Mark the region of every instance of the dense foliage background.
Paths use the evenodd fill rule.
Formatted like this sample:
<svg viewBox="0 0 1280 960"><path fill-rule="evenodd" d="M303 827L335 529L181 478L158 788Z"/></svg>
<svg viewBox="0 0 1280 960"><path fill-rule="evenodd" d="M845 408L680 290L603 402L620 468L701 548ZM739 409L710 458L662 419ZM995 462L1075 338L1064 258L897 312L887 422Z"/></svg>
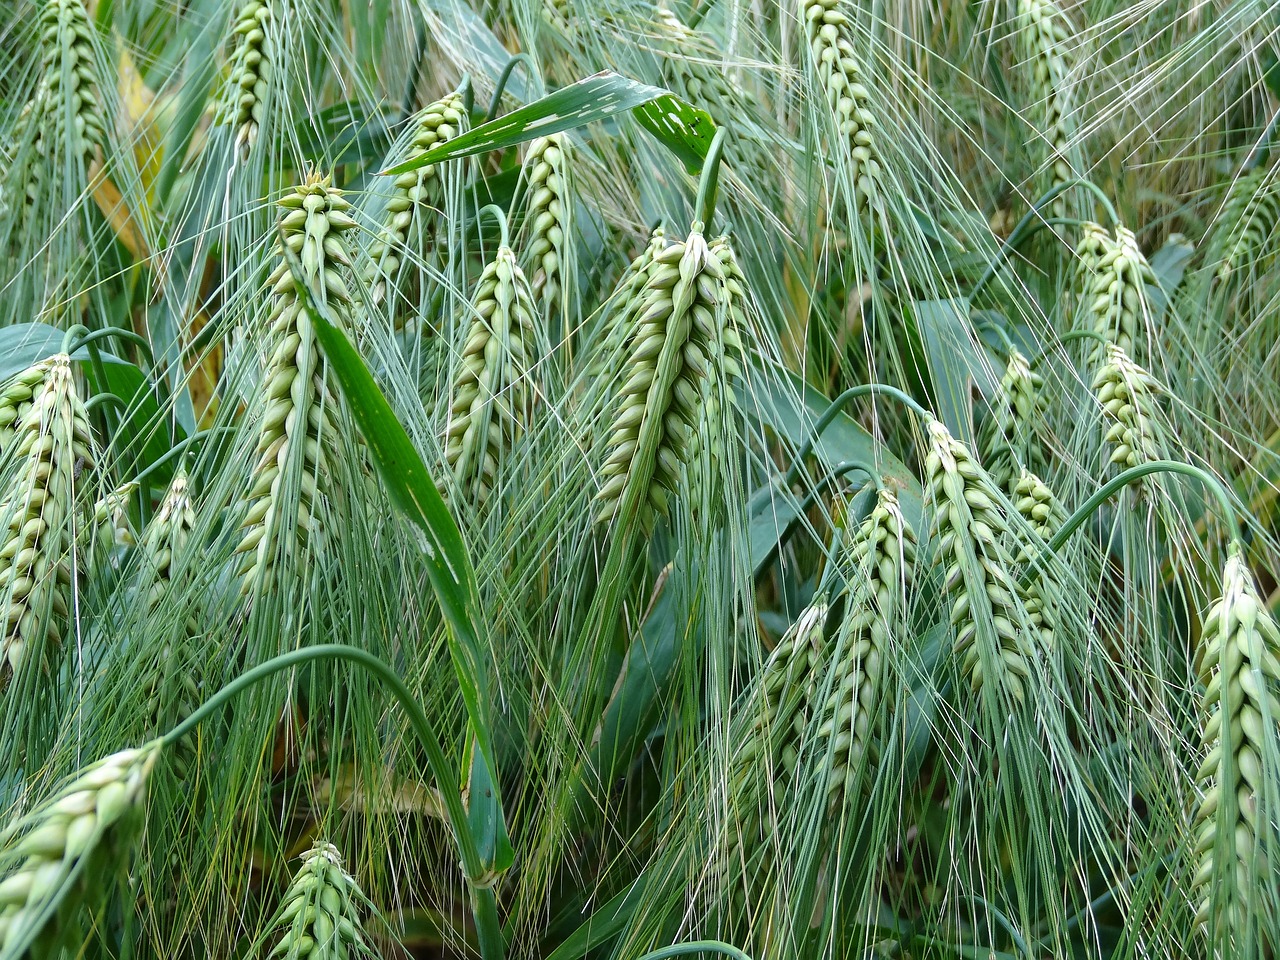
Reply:
<svg viewBox="0 0 1280 960"><path fill-rule="evenodd" d="M1249 2L742 0L317 0L0 0L0 823L0 956L636 957L671 945L763 958L1272 957L1280 941L1280 604L1277 183L1271 148L1280 97L1275 8Z"/></svg>

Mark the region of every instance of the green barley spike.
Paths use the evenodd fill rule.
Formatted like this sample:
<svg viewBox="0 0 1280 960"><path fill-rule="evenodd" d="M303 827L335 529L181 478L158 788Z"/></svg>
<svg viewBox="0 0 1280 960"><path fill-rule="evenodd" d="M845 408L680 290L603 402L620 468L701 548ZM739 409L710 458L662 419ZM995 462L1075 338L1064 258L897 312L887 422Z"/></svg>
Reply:
<svg viewBox="0 0 1280 960"><path fill-rule="evenodd" d="M0 530L4 533L0 552L0 601L4 606L4 624L0 631L0 693L27 662L47 666L61 639L69 617L75 505L81 494L78 483L83 466L91 461L89 425L76 389L69 356L59 355L37 364L43 375L37 386L32 368L17 376L18 381L33 388L24 413L15 423L9 445L10 481L0 500Z"/></svg>
<svg viewBox="0 0 1280 960"><path fill-rule="evenodd" d="M1108 236L1095 225L1089 225L1077 250L1080 261L1083 290L1082 303L1086 315L1084 320L1097 335L1108 343L1116 345L1132 358L1139 343L1145 345L1150 308L1147 297L1147 286L1154 287L1159 282L1131 232L1123 226L1116 226L1114 237ZM1097 367L1105 360L1105 348L1096 343L1091 349L1090 365Z"/></svg>
<svg viewBox="0 0 1280 960"><path fill-rule="evenodd" d="M1035 535L1035 541L1020 546L1016 561L1020 564L1028 563L1043 550L1067 519L1066 511L1050 487L1036 475L1023 467L1013 487L1012 497L1016 510ZM1028 618L1038 637L1039 650L1048 652L1055 648L1058 622L1057 598L1054 590L1045 582L1046 572L1042 569L1032 581L1022 588L1021 595Z"/></svg>
<svg viewBox="0 0 1280 960"><path fill-rule="evenodd" d="M1194 822L1195 885L1200 893L1196 919L1218 942L1233 941L1238 952L1266 956L1278 945L1266 941L1267 918L1255 913L1265 903L1263 887L1273 874L1268 857L1275 852L1280 809L1275 809L1277 771L1274 767L1280 738L1280 630L1255 586L1241 546L1233 543L1224 569L1222 598L1211 608L1202 629L1201 676L1206 682L1202 703L1202 745L1205 758L1196 777L1203 790ZM1262 929L1254 936L1249 916Z"/></svg>
<svg viewBox="0 0 1280 960"><path fill-rule="evenodd" d="M1112 446L1110 461L1122 469L1164 458L1164 445L1159 421L1156 415L1156 397L1161 389L1158 382L1144 369L1132 361L1120 346L1112 344L1107 348L1105 365L1098 371L1092 386L1107 423L1106 442Z"/></svg>
<svg viewBox="0 0 1280 960"><path fill-rule="evenodd" d="M878 740L875 725L885 697L890 695L884 672L891 645L906 629L907 601L916 555L916 536L902 515L895 493L882 487L873 510L847 540L840 562L846 581L844 614L830 649L839 651L840 660L831 665L829 678L817 678L818 685L830 684L830 693L818 711L816 755L820 763L830 763L828 793L834 809L857 800L853 795L861 768L877 761Z"/></svg>
<svg viewBox="0 0 1280 960"><path fill-rule="evenodd" d="M1258 168L1237 178L1231 189L1223 210L1214 242L1217 255L1216 280L1225 283L1236 271L1251 268L1257 274L1274 246L1267 246L1280 219L1280 180L1273 171Z"/></svg>
<svg viewBox="0 0 1280 960"><path fill-rule="evenodd" d="M536 312L529 286L510 247L502 246L482 273L472 301L473 313L452 390L445 442L446 461L463 495L477 506L483 505L494 488L499 464L528 424L533 394L528 379L539 350Z"/></svg>
<svg viewBox="0 0 1280 960"><path fill-rule="evenodd" d="M343 275L350 262L342 235L355 227L340 191L330 186L329 178L311 173L304 183L278 201L283 213L277 246L280 262L268 281L272 304L267 338L272 350L264 375L265 388L252 486L247 495L248 508L242 523L245 533L236 551L242 554L243 591L250 592L268 580L274 568L280 538L289 538L301 550L311 539L318 487L323 482L324 460L336 439L337 396L325 382L318 345L309 316L298 296L292 271L279 246L282 241L297 257L313 297L329 306L330 314L341 322L352 300ZM286 517L282 484L297 484L296 514Z"/></svg>
<svg viewBox="0 0 1280 960"><path fill-rule="evenodd" d="M1033 90L1038 114L1036 126L1042 141L1047 146L1050 175L1046 189L1060 186L1075 177L1067 153L1072 134L1070 123L1073 96L1069 50L1070 24L1055 0L1018 0L1019 28L1032 74ZM1065 197L1060 196L1051 204L1054 217L1064 217L1066 213Z"/></svg>
<svg viewBox="0 0 1280 960"><path fill-rule="evenodd" d="M75 956L83 942L82 914L87 908L91 914L103 906L110 888L105 881L120 874L122 864L128 860L139 832L148 776L164 745L157 739L137 749L124 750L104 758L76 775L52 798L0 831L0 954L7 960L52 960L66 950Z"/></svg>
<svg viewBox="0 0 1280 960"><path fill-rule="evenodd" d="M940 420L928 423L929 451L926 458L927 498L933 509L933 535L938 560L945 566L944 589L951 604L950 616L955 632L953 652L973 692L980 692L986 683L994 682L1014 703L1025 702L1025 688L1030 678L1033 649L1028 639L1008 551L1009 529L993 484L961 442L952 437Z"/></svg>
<svg viewBox="0 0 1280 960"><path fill-rule="evenodd" d="M524 163L528 195L526 219L531 226L528 237L526 259L530 266L529 276L534 300L539 303L545 316L552 316L561 302L567 246L572 239L571 212L571 194L572 147L567 137L561 133L531 141Z"/></svg>
<svg viewBox="0 0 1280 960"><path fill-rule="evenodd" d="M303 863L287 889L280 909L271 926L271 933L282 934L268 957L284 960L347 960L354 957L376 957L377 953L370 945L362 926L362 915L367 907L367 901L353 877L345 871L339 851L330 843L318 840L302 857Z"/></svg>
<svg viewBox="0 0 1280 960"><path fill-rule="evenodd" d="M668 499L678 486L681 470L696 449L703 378L714 373L697 331L716 330L724 311L724 271L719 257L713 256L701 232L701 224L695 223L687 240L664 248L656 255L641 296L631 354L601 473L604 483L598 494L597 523L619 518L625 523L638 521L642 529L650 529L657 515L666 514ZM618 517L625 504L634 515Z"/></svg>
<svg viewBox="0 0 1280 960"><path fill-rule="evenodd" d="M270 37L275 14L272 0L244 0L236 14L232 29L232 51L229 59L228 74L218 114L218 123L236 127L235 146L241 156L247 156L257 143L270 88L274 56Z"/></svg>
<svg viewBox="0 0 1280 960"><path fill-rule="evenodd" d="M645 287L651 274L656 268L658 255L671 244L660 225L652 233L648 243L628 266L605 305L602 319L603 333L599 337L586 371L591 379L612 382L621 372L618 366L631 351L637 327L637 316L643 305Z"/></svg>
<svg viewBox="0 0 1280 960"><path fill-rule="evenodd" d="M394 179L383 222L369 249L369 258L363 271L363 279L373 305L380 304L394 285L414 234L415 225L441 204L444 195L440 165L432 164L399 175ZM462 92L456 91L426 106L414 119L414 131L409 144L409 158L416 157L466 131L468 118Z"/></svg>
<svg viewBox="0 0 1280 960"><path fill-rule="evenodd" d="M62 143L79 155L86 171L94 158L95 150L105 145L105 113L93 45L93 27L82 0L46 0L40 18L43 74L41 94L45 99L42 114L51 121L56 142ZM72 127L69 132L65 127L69 117Z"/></svg>
<svg viewBox="0 0 1280 960"><path fill-rule="evenodd" d="M1002 489L1010 492L1023 466L1038 465L1039 453L1036 437L1044 406L1042 394L1043 378L1032 370L1026 355L1015 349L1010 352L1005 371L991 402L991 407L980 434L979 443L983 463L990 475Z"/></svg>

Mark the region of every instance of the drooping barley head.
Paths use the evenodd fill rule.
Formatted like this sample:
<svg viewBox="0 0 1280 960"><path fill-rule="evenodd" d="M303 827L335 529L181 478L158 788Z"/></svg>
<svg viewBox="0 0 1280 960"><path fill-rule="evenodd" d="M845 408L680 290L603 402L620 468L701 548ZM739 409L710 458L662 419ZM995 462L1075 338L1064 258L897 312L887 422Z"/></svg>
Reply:
<svg viewBox="0 0 1280 960"><path fill-rule="evenodd" d="M369 249L369 259L363 269L363 279L373 305L378 305L386 298L389 288L393 288L408 251L417 251L417 246L410 244L416 239L418 230L427 231L430 226L423 222L442 202L444 194L440 164L433 164L399 175L394 179L383 222ZM425 107L416 117L406 159L412 159L466 131L468 119L464 99L461 91L455 91Z"/></svg>
<svg viewBox="0 0 1280 960"><path fill-rule="evenodd" d="M299 298L289 264L281 252L279 264L268 281L272 306L266 338L272 352L263 375L265 386L252 486L247 495L248 509L242 522L245 533L236 551L244 555L241 568L247 593L269 580L280 550L288 548L281 538L301 550L311 539L318 485L323 481L325 456L335 440L336 395L327 387L312 323ZM350 262L342 234L356 226L339 191L329 185L329 179L312 173L305 182L280 200L282 240L298 258L313 297L329 306L332 315L341 322L351 299L343 274Z"/></svg>
<svg viewBox="0 0 1280 960"><path fill-rule="evenodd" d="M1107 427L1105 439L1111 446L1110 462L1124 469L1145 462L1163 458L1165 445L1162 440L1162 432L1156 413L1156 397L1160 389L1159 384L1141 367L1132 361L1122 348L1112 343L1107 350L1105 365L1098 371L1093 383L1093 391L1103 409Z"/></svg>
<svg viewBox="0 0 1280 960"><path fill-rule="evenodd" d="M52 132L54 144L61 143L76 154L87 171L97 149L105 146L105 110L93 46L93 27L82 0L46 0L41 14L42 48L42 82L40 95L44 98L43 106L35 112L46 117L48 126L42 132Z"/></svg>
<svg viewBox="0 0 1280 960"><path fill-rule="evenodd" d="M1055 0L1018 0L1019 28L1032 77L1032 91L1035 102L1037 131L1046 148L1050 175L1044 191L1070 181L1075 175L1067 155L1072 132L1070 122L1073 100L1069 46L1071 25ZM1066 215L1065 197L1059 196L1052 204L1052 214L1060 218Z"/></svg>
<svg viewBox="0 0 1280 960"><path fill-rule="evenodd" d="M524 163L524 174L527 186L526 220L529 225L526 258L534 301L540 305L544 316L551 317L559 307L567 252L566 244L572 239L571 212L571 178L572 156L570 142L562 133L531 141Z"/></svg>
<svg viewBox="0 0 1280 960"><path fill-rule="evenodd" d="M705 350L706 332L719 329L724 315L724 271L719 257L713 256L700 230L701 225L695 223L686 242L670 244L656 254L642 291L630 359L608 442L609 453L600 472L605 482L598 494L597 523L620 519L625 525L634 522L649 530L657 515L666 514L669 496L676 491L682 468L696 449L703 378L715 375Z"/></svg>
<svg viewBox="0 0 1280 960"><path fill-rule="evenodd" d="M1237 178L1232 185L1222 211L1213 242L1213 257L1216 261L1215 276L1219 283L1226 283L1236 271L1243 269L1261 272L1274 246L1272 235L1280 219L1280 180L1273 171L1258 168Z"/></svg>
<svg viewBox="0 0 1280 960"><path fill-rule="evenodd" d="M1086 321L1097 335L1109 343L1117 345L1132 357L1140 346L1145 349L1147 342L1147 326L1150 314L1146 288L1157 286L1157 279L1131 231L1118 225L1112 238L1094 229L1087 229L1077 252L1080 257ZM1090 364L1096 367L1104 360L1105 349L1096 343L1092 350Z"/></svg>
<svg viewBox="0 0 1280 960"><path fill-rule="evenodd" d="M472 302L473 313L452 388L445 442L446 461L462 495L477 506L482 506L493 490L500 463L527 426L532 400L529 376L539 351L536 312L529 286L510 247L501 246L481 275Z"/></svg>
<svg viewBox="0 0 1280 960"><path fill-rule="evenodd" d="M0 602L5 607L0 637L0 693L29 660L33 666L46 666L62 638L69 619L76 505L82 494L78 486L80 471L91 460L89 427L82 402L77 394L69 356L59 355L37 364L43 378L36 382L30 369L18 378L33 389L25 412L14 424L9 456L9 486L0 497L0 530L4 535L0 551Z"/></svg>
<svg viewBox="0 0 1280 960"><path fill-rule="evenodd" d="M1023 467L1013 487L1012 497L1016 510L1035 535L1034 541L1020 545L1016 561L1020 564L1029 563L1042 551L1067 519L1066 511L1050 487L1036 475ZM1022 589L1021 596L1030 624L1038 636L1038 649L1048 652L1055 649L1059 621L1056 590L1044 580L1050 574L1041 568Z"/></svg>
<svg viewBox="0 0 1280 960"><path fill-rule="evenodd" d="M881 163L876 140L877 122L870 93L863 80L863 72L855 45L852 23L840 0L801 0L800 11L804 24L815 78L833 118L835 131L841 143L840 149L847 150L852 163L854 199L858 211L878 207L883 192Z"/></svg>
<svg viewBox="0 0 1280 960"><path fill-rule="evenodd" d="M50 799L0 832L0 953L14 960L41 960L61 955L61 948L75 952L81 943L81 912L99 910L111 890L106 880L119 875L136 837L149 774L162 748L161 741L153 741L141 747L117 752L83 770Z"/></svg>
<svg viewBox="0 0 1280 960"><path fill-rule="evenodd" d="M950 618L955 631L953 651L962 672L976 694L991 682L1013 702L1023 704L1034 652L1029 640L1008 550L1009 529L993 485L962 443L953 437L940 421L928 423L929 451L926 458L927 498L933 509L933 531L938 561L944 565L944 588L951 605Z"/></svg>
<svg viewBox="0 0 1280 960"><path fill-rule="evenodd" d="M818 684L830 683L830 693L818 711L815 759L829 765L828 793L833 810L857 801L856 791L862 769L877 762L880 744L877 727L886 697L892 695L884 677L891 644L906 625L907 601L916 554L916 536L903 517L896 495L887 488L880 490L875 507L847 541L841 563L846 582L844 614L830 649L838 652L839 660L818 676Z"/></svg>
<svg viewBox="0 0 1280 960"><path fill-rule="evenodd" d="M1195 818L1195 882L1200 894L1196 920L1213 935L1215 944L1232 940L1237 950L1262 957L1277 945L1266 941L1266 932L1274 918L1257 915L1265 905L1260 889L1274 869L1267 854L1274 855L1280 810L1274 809L1277 747L1280 742L1280 630L1254 585L1242 548L1234 543L1223 572L1223 596L1211 609L1203 626L1200 671L1206 682L1201 711L1204 760L1196 777L1203 790Z"/></svg>
<svg viewBox="0 0 1280 960"><path fill-rule="evenodd" d="M283 934L269 955L280 960L347 960L351 957L373 957L377 955L367 941L361 921L367 903L354 878L346 872L337 848L325 841L317 841L302 857L303 862L286 891L280 909L271 926L270 934Z"/></svg>
<svg viewBox="0 0 1280 960"><path fill-rule="evenodd" d="M663 79L667 86L690 103L708 112L718 125L731 125L740 117L743 106L742 96L734 87L721 64L717 63L722 57L705 35L690 28L663 3L657 6L655 26L659 32Z"/></svg>
<svg viewBox="0 0 1280 960"><path fill-rule="evenodd" d="M1032 370L1027 357L1015 349L1010 352L1005 371L995 393L979 439L982 461L993 480L1007 492L1011 492L1022 466L1036 466L1041 458L1038 440L1038 426L1044 409L1043 378Z"/></svg>
<svg viewBox="0 0 1280 960"><path fill-rule="evenodd" d="M232 47L229 59L227 76L218 115L218 123L236 127L236 149L242 157L247 156L257 142L269 95L274 57L270 36L273 28L274 0L244 0L236 13L232 28Z"/></svg>
<svg viewBox="0 0 1280 960"><path fill-rule="evenodd" d="M650 274L656 267L656 257L671 244L660 225L653 232L647 245L629 264L603 308L602 331L599 335L586 371L592 379L610 382L620 374L620 365L629 355L637 328L637 314L643 305L645 288Z"/></svg>

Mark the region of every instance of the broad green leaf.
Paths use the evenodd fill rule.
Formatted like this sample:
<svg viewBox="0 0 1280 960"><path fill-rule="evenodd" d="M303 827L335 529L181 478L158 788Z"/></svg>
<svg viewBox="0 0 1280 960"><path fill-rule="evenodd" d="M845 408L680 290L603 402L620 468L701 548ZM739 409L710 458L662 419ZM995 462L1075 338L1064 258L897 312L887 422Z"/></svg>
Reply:
<svg viewBox="0 0 1280 960"><path fill-rule="evenodd" d="M975 341L969 321L969 304L966 298L917 301L914 306L917 323L926 349L937 415L955 437L972 446L974 439L971 394L976 385L984 395L989 395L999 382L999 376L990 359Z"/></svg>
<svg viewBox="0 0 1280 960"><path fill-rule="evenodd" d="M491 660L487 624L478 606L474 574L462 537L422 460L363 361L346 336L324 318L301 279L297 284L310 311L318 340L334 372L394 505L419 527L430 580L447 623L450 652L475 741L472 759L486 770L466 769L467 783L482 786L471 794L469 816L473 822L492 825L492 837L476 836L488 868L501 873L515 858L504 825L492 748L489 691ZM476 811L476 802L493 807L487 811Z"/></svg>
<svg viewBox="0 0 1280 960"><path fill-rule="evenodd" d="M635 108L633 113L639 123L669 149L684 165L688 173L695 176L699 174L717 128L710 115L672 95L667 94Z"/></svg>
<svg viewBox="0 0 1280 960"><path fill-rule="evenodd" d="M385 171L385 175L398 175L430 164L513 146L535 138L580 127L662 99L667 108L662 113L648 112L642 122L687 165L702 145L696 166L700 167L715 127L709 115L677 100L669 91L605 71L574 83L511 112L475 127L463 134Z"/></svg>

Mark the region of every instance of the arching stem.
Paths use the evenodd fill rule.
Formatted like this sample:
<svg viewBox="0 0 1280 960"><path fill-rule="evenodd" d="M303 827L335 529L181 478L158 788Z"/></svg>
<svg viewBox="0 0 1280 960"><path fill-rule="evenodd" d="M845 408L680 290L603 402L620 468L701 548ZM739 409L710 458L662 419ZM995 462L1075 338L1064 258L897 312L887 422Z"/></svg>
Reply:
<svg viewBox="0 0 1280 960"><path fill-rule="evenodd" d="M1069 343L1079 340L1087 339L1092 340L1106 347L1110 341L1103 335L1093 330L1077 330L1065 333L1060 336L1057 343L1045 347L1030 360L1030 365L1033 369L1042 361L1047 358L1055 347L1062 347Z"/></svg>
<svg viewBox="0 0 1280 960"><path fill-rule="evenodd" d="M1218 479L1201 468L1179 461L1155 460L1127 469L1105 484L1091 496L1066 520L1044 549L1030 563L1020 579L1024 585L1041 568L1051 555L1056 554L1078 528L1105 502L1117 492L1130 484L1147 476L1159 473L1175 474L1189 477L1200 481L1216 501L1230 532L1229 550L1239 549L1243 542L1242 533L1237 512L1227 491Z"/></svg>
<svg viewBox="0 0 1280 960"><path fill-rule="evenodd" d="M532 58L526 53L520 53L513 56L508 61L498 79L490 106L485 119L487 123L496 118L506 86L516 66L523 64L530 75L534 75Z"/></svg>
<svg viewBox="0 0 1280 960"><path fill-rule="evenodd" d="M677 944L655 950L643 955L639 960L666 960L666 958L692 954L715 954L729 957L733 960L752 960L745 952L738 948L721 941L711 940L701 940Z"/></svg>
<svg viewBox="0 0 1280 960"><path fill-rule="evenodd" d="M803 461L812 451L823 432L850 401L873 394L887 396L900 402L926 421L933 419L933 415L910 396L900 389L886 384L871 383L852 387L843 392L833 401L819 418L809 436L794 457L791 465L784 479L784 485L788 487L797 480L803 465Z"/></svg>
<svg viewBox="0 0 1280 960"><path fill-rule="evenodd" d="M476 217L478 223L481 217L487 213L493 217L499 225L500 233L500 245L507 248L509 244L508 224L505 212L497 204L488 204L480 209L477 213Z"/></svg>
<svg viewBox="0 0 1280 960"><path fill-rule="evenodd" d="M719 127L713 137L701 172L694 210L694 221L701 224L702 231L709 231L712 223L718 191L719 169L727 136L727 128Z"/></svg>
<svg viewBox="0 0 1280 960"><path fill-rule="evenodd" d="M464 872L471 888L472 904L484 960L502 960L505 950L492 890L480 882L484 869L453 770L449 766L439 740L409 688L399 676L380 659L360 648L339 644L325 644L290 651L246 671L218 691L162 738L166 745L179 741L241 694L274 674L317 660L347 660L360 666L374 675L388 688L406 714L414 733L425 753L457 842Z"/></svg>
<svg viewBox="0 0 1280 960"><path fill-rule="evenodd" d="M1011 252L1021 243L1042 228L1053 225L1041 215L1043 210L1066 191L1075 187L1082 187L1092 192L1103 207L1113 228L1120 222L1113 203L1099 187L1091 181L1083 178L1077 178L1057 185L1045 193L1019 221L969 295L970 302L976 300L979 294L994 277Z"/></svg>

